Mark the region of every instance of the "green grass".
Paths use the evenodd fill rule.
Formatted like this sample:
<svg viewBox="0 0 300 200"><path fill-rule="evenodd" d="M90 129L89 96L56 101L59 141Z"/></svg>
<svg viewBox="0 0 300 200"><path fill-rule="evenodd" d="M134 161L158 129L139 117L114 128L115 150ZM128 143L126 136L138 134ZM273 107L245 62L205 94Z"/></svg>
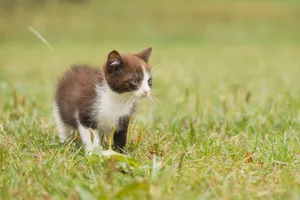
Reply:
<svg viewBox="0 0 300 200"><path fill-rule="evenodd" d="M103 3L104 8L92 1L91 5L72 6L66 12L67 4L33 8L31 13L20 9L13 13L6 13L0 26L0 199L278 199L300 199L300 86L299 82L300 66L300 31L297 18L300 12L298 1L258 1L248 6L246 1L219 1L185 4L161 4L159 0L148 4L135 2L140 11L135 16L130 5L123 5L116 7L114 3ZM101 66L109 52L114 49L124 52L135 52L153 45L152 65L156 68L154 74L154 89L160 91L161 95L156 103L146 100L142 102L129 133L128 154L139 162L141 166L134 166L96 156L86 157L80 142L76 139L65 144L59 143L57 132L51 113L51 108L57 77L73 63L87 63ZM44 35L55 49L56 53L50 52L26 27L30 25ZM115 32L119 27L123 33ZM123 23L115 23L122 18Z"/></svg>

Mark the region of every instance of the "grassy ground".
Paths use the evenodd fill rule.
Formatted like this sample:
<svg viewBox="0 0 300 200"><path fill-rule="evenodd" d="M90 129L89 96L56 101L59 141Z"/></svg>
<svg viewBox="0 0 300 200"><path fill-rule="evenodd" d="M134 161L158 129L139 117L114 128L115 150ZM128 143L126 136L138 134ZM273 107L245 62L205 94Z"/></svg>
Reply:
<svg viewBox="0 0 300 200"><path fill-rule="evenodd" d="M0 27L0 199L190 199L300 199L300 86L299 82L300 66L300 29L298 24L300 5L297 1L258 1L254 2L238 1L192 1L188 4L154 1L150 4L136 2L135 7L131 5L116 5L116 0L95 5L91 0L91 4L74 5L62 4L36 8L19 8L14 12L3 12ZM73 63L88 63L101 66L110 50L117 49L123 52L134 52L153 45L152 65L156 67L154 75L154 88L162 93L157 103L145 100L142 104L129 133L128 154L140 162L141 166L133 166L95 156L86 157L80 144L76 139L65 144L60 144L50 110L57 77ZM30 24L45 36L55 49L56 53L51 52L26 28Z"/></svg>

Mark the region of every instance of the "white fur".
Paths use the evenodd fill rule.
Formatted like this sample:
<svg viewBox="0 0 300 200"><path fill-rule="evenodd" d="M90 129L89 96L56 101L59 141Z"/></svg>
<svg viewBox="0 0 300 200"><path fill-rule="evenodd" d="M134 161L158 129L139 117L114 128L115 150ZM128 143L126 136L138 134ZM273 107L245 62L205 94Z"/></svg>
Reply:
<svg viewBox="0 0 300 200"><path fill-rule="evenodd" d="M109 65L112 66L116 66L120 64L120 62L118 61L114 61Z"/></svg>
<svg viewBox="0 0 300 200"><path fill-rule="evenodd" d="M86 152L87 154L91 154L93 149L99 146L100 145L100 141L99 132L97 130L93 129L89 129L83 126L78 122L78 129L80 134L81 140L86 146ZM93 140L92 138L93 136Z"/></svg>
<svg viewBox="0 0 300 200"><path fill-rule="evenodd" d="M144 96L144 92L148 92L147 96L151 95L150 94L150 86L148 85L148 81L150 77L150 75L146 70L144 66L142 66L144 75L143 78L140 88L136 91L135 90L135 95L139 97Z"/></svg>
<svg viewBox="0 0 300 200"><path fill-rule="evenodd" d="M86 153L90 154L95 147L99 146L100 142L99 131L92 129L91 130L81 125L78 119L78 112L76 112L75 115L78 124L78 128L80 135L82 143L86 145ZM53 106L53 113L58 129L59 133L59 137L61 141L62 142L66 141L66 140L72 133L73 129L62 121L59 113L59 109L56 103L54 103ZM92 142L91 133L91 131L94 137Z"/></svg>
<svg viewBox="0 0 300 200"><path fill-rule="evenodd" d="M118 123L118 119L123 116L126 115L130 114L131 109L133 101L127 101L129 97L128 95L121 94L121 95L111 90L108 85L105 84L104 86L96 86L96 92L97 96L94 105L93 113L95 120L99 121L98 127L101 133L106 134L112 133L111 132L113 127L117 128Z"/></svg>
<svg viewBox="0 0 300 200"><path fill-rule="evenodd" d="M56 103L54 103L53 106L53 115L58 128L60 141L63 142L72 134L72 128L67 125L62 121L59 113L59 109Z"/></svg>

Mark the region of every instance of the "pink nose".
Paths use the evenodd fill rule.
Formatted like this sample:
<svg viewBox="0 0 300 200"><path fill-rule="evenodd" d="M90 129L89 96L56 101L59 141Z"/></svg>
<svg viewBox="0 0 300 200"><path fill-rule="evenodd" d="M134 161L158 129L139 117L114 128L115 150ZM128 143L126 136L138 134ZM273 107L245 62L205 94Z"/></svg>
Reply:
<svg viewBox="0 0 300 200"><path fill-rule="evenodd" d="M150 94L150 90L144 90L143 93L144 96L146 96Z"/></svg>

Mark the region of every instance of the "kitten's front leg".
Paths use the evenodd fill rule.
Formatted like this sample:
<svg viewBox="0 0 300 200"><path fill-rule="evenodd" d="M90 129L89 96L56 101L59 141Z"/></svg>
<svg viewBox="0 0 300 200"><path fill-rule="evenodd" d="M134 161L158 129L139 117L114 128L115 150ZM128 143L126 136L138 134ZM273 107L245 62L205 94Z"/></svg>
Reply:
<svg viewBox="0 0 300 200"><path fill-rule="evenodd" d="M99 146L100 144L100 139L98 130L94 129L90 129L86 127L82 126L84 125L79 124L79 131L81 140L86 147L86 154L90 155L92 153L93 149Z"/></svg>
<svg viewBox="0 0 300 200"><path fill-rule="evenodd" d="M124 148L126 144L127 139L127 135L128 127L130 119L130 116L124 116L119 119L119 122L117 130L115 131L114 138L114 145L116 149L122 153L124 153Z"/></svg>

